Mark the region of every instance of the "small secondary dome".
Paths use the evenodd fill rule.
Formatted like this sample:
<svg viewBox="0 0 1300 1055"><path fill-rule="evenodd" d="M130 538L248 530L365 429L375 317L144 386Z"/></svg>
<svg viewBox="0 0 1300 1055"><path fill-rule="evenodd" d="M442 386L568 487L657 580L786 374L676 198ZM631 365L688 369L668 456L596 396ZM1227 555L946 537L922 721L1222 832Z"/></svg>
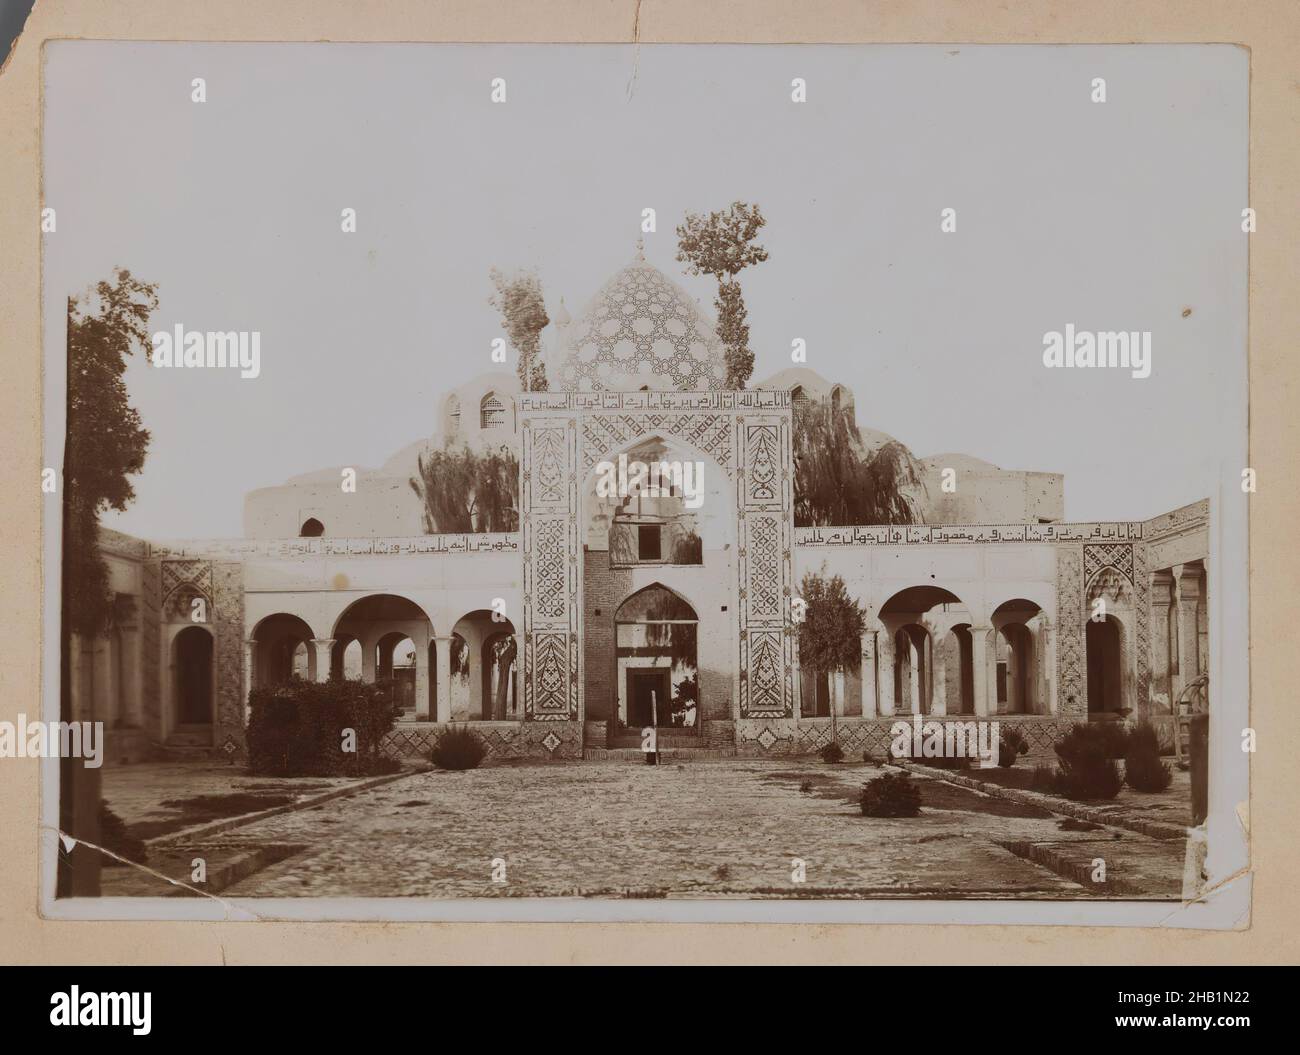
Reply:
<svg viewBox="0 0 1300 1055"><path fill-rule="evenodd" d="M722 388L726 377L724 353L711 324L695 302L678 286L639 254L634 262L616 273L600 290L576 321L568 327L560 350L557 386L566 391L636 391L641 389L714 390Z"/></svg>

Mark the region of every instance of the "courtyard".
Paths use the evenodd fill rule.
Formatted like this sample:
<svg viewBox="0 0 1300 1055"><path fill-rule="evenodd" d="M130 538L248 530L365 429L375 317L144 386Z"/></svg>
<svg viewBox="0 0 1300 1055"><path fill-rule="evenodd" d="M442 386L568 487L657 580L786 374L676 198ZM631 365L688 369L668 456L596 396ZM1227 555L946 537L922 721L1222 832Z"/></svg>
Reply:
<svg viewBox="0 0 1300 1055"><path fill-rule="evenodd" d="M177 831L151 840L149 868L187 883L193 858L240 861L219 897L419 897L872 898L889 897L1064 899L1103 897L1178 899L1185 855L1182 840L1158 839L1123 828L1081 822L1041 806L998 798L933 777L919 775L923 812L915 818L866 818L857 806L861 784L883 771L866 763L827 764L804 758L775 760L708 760L653 766L617 760L568 764L496 763L462 773L421 769L319 804L306 795L303 806L214 833ZM106 870L105 894L157 896L187 892L141 870L126 867ZM123 767L106 777L105 794L110 802L143 804L131 785L150 782L149 767ZM1106 879L1098 884L1087 877L1098 857L1106 862ZM248 780L230 769L231 788Z"/></svg>

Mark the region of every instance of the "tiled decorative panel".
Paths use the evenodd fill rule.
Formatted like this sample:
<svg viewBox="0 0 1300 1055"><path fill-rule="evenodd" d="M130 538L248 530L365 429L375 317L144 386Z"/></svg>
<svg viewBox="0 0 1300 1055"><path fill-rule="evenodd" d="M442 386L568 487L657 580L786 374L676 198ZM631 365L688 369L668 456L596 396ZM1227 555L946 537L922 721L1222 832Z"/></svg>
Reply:
<svg viewBox="0 0 1300 1055"><path fill-rule="evenodd" d="M737 529L739 704L741 718L792 718L794 713L793 640L788 628L792 568L790 511L793 507L790 396L785 392L530 393L518 397L522 430L521 509L524 561L525 649L525 718L530 721L575 720L579 715L582 615L577 595L581 587L580 487L584 478L602 460L609 459L643 439L655 437L679 441L708 455L725 471L736 502Z"/></svg>
<svg viewBox="0 0 1300 1055"><path fill-rule="evenodd" d="M577 476L578 443L577 420L570 415L523 419L521 472L524 602L524 720L552 723L579 719L579 568Z"/></svg>

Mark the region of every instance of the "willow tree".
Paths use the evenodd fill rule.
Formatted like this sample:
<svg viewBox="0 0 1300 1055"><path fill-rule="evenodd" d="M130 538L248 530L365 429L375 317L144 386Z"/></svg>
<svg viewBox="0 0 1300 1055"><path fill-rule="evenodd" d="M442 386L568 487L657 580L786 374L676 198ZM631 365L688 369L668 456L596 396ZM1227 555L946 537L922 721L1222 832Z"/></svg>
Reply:
<svg viewBox="0 0 1300 1055"><path fill-rule="evenodd" d="M136 409L130 405L123 376L131 356L138 350L150 356L149 318L158 305L157 286L137 280L126 269L116 269L111 281L102 281L81 297L68 297L66 309L66 433L63 463L60 659L60 719L65 722L95 718L93 714L74 714L71 680L72 649L110 630L123 611L110 587L109 570L98 546L100 516L109 509L123 511L135 496L129 477L142 471L150 437ZM85 768L79 759L63 758L60 764L60 829L78 842L71 851L60 853L56 889L58 896L99 894L99 857L89 846L99 845L99 770Z"/></svg>
<svg viewBox="0 0 1300 1055"><path fill-rule="evenodd" d="M726 387L733 389L744 388L752 375L755 356L748 346L749 334L746 309L737 276L745 268L768 260L768 250L752 242L766 222L758 205L735 202L727 209L704 214L688 213L683 224L677 227L678 246L677 261L687 264L689 274L707 274L718 280L718 292L714 302L717 313L717 334L724 347L727 367Z"/></svg>
<svg viewBox="0 0 1300 1055"><path fill-rule="evenodd" d="M796 402L793 433L795 465L795 523L799 526L839 526L861 524L908 524L921 522L920 494L922 489L921 467L905 445L892 440L868 455L854 420L851 405L835 406L822 401Z"/></svg>
<svg viewBox="0 0 1300 1055"><path fill-rule="evenodd" d="M545 307L540 280L534 271L525 270L509 273L493 267L489 274L496 290L489 302L499 312L510 342L518 353L517 374L523 391L547 391L549 386L540 352L540 333L550 321Z"/></svg>
<svg viewBox="0 0 1300 1055"><path fill-rule="evenodd" d="M466 445L427 452L418 459L418 476L410 478L410 485L422 501L424 528L427 533L505 532L518 530L518 458L508 447L482 452L475 451Z"/></svg>

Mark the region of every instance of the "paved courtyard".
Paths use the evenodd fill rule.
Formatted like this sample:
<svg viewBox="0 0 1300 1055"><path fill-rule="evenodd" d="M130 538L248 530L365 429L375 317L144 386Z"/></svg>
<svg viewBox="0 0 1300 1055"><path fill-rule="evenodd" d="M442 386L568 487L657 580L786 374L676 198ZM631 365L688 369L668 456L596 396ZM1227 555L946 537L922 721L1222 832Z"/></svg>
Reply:
<svg viewBox="0 0 1300 1055"><path fill-rule="evenodd" d="M309 809L286 813L222 833L215 843L194 850L223 855L290 847L292 853L221 890L222 897L423 897L564 896L663 897L940 897L1052 899L1107 896L1072 877L1058 863L1106 859L1111 878L1122 882L1126 896L1178 898L1184 846L1117 829L1079 826L1045 811L934 780L923 780L923 814L911 819L865 819L856 804L861 783L880 771L861 764L829 766L816 761L720 760L656 767L620 762L494 765L467 772L425 771ZM1055 870L1010 850L1007 846L1051 847ZM505 882L493 882L493 859L504 860ZM804 862L805 882L794 882L795 858Z"/></svg>

